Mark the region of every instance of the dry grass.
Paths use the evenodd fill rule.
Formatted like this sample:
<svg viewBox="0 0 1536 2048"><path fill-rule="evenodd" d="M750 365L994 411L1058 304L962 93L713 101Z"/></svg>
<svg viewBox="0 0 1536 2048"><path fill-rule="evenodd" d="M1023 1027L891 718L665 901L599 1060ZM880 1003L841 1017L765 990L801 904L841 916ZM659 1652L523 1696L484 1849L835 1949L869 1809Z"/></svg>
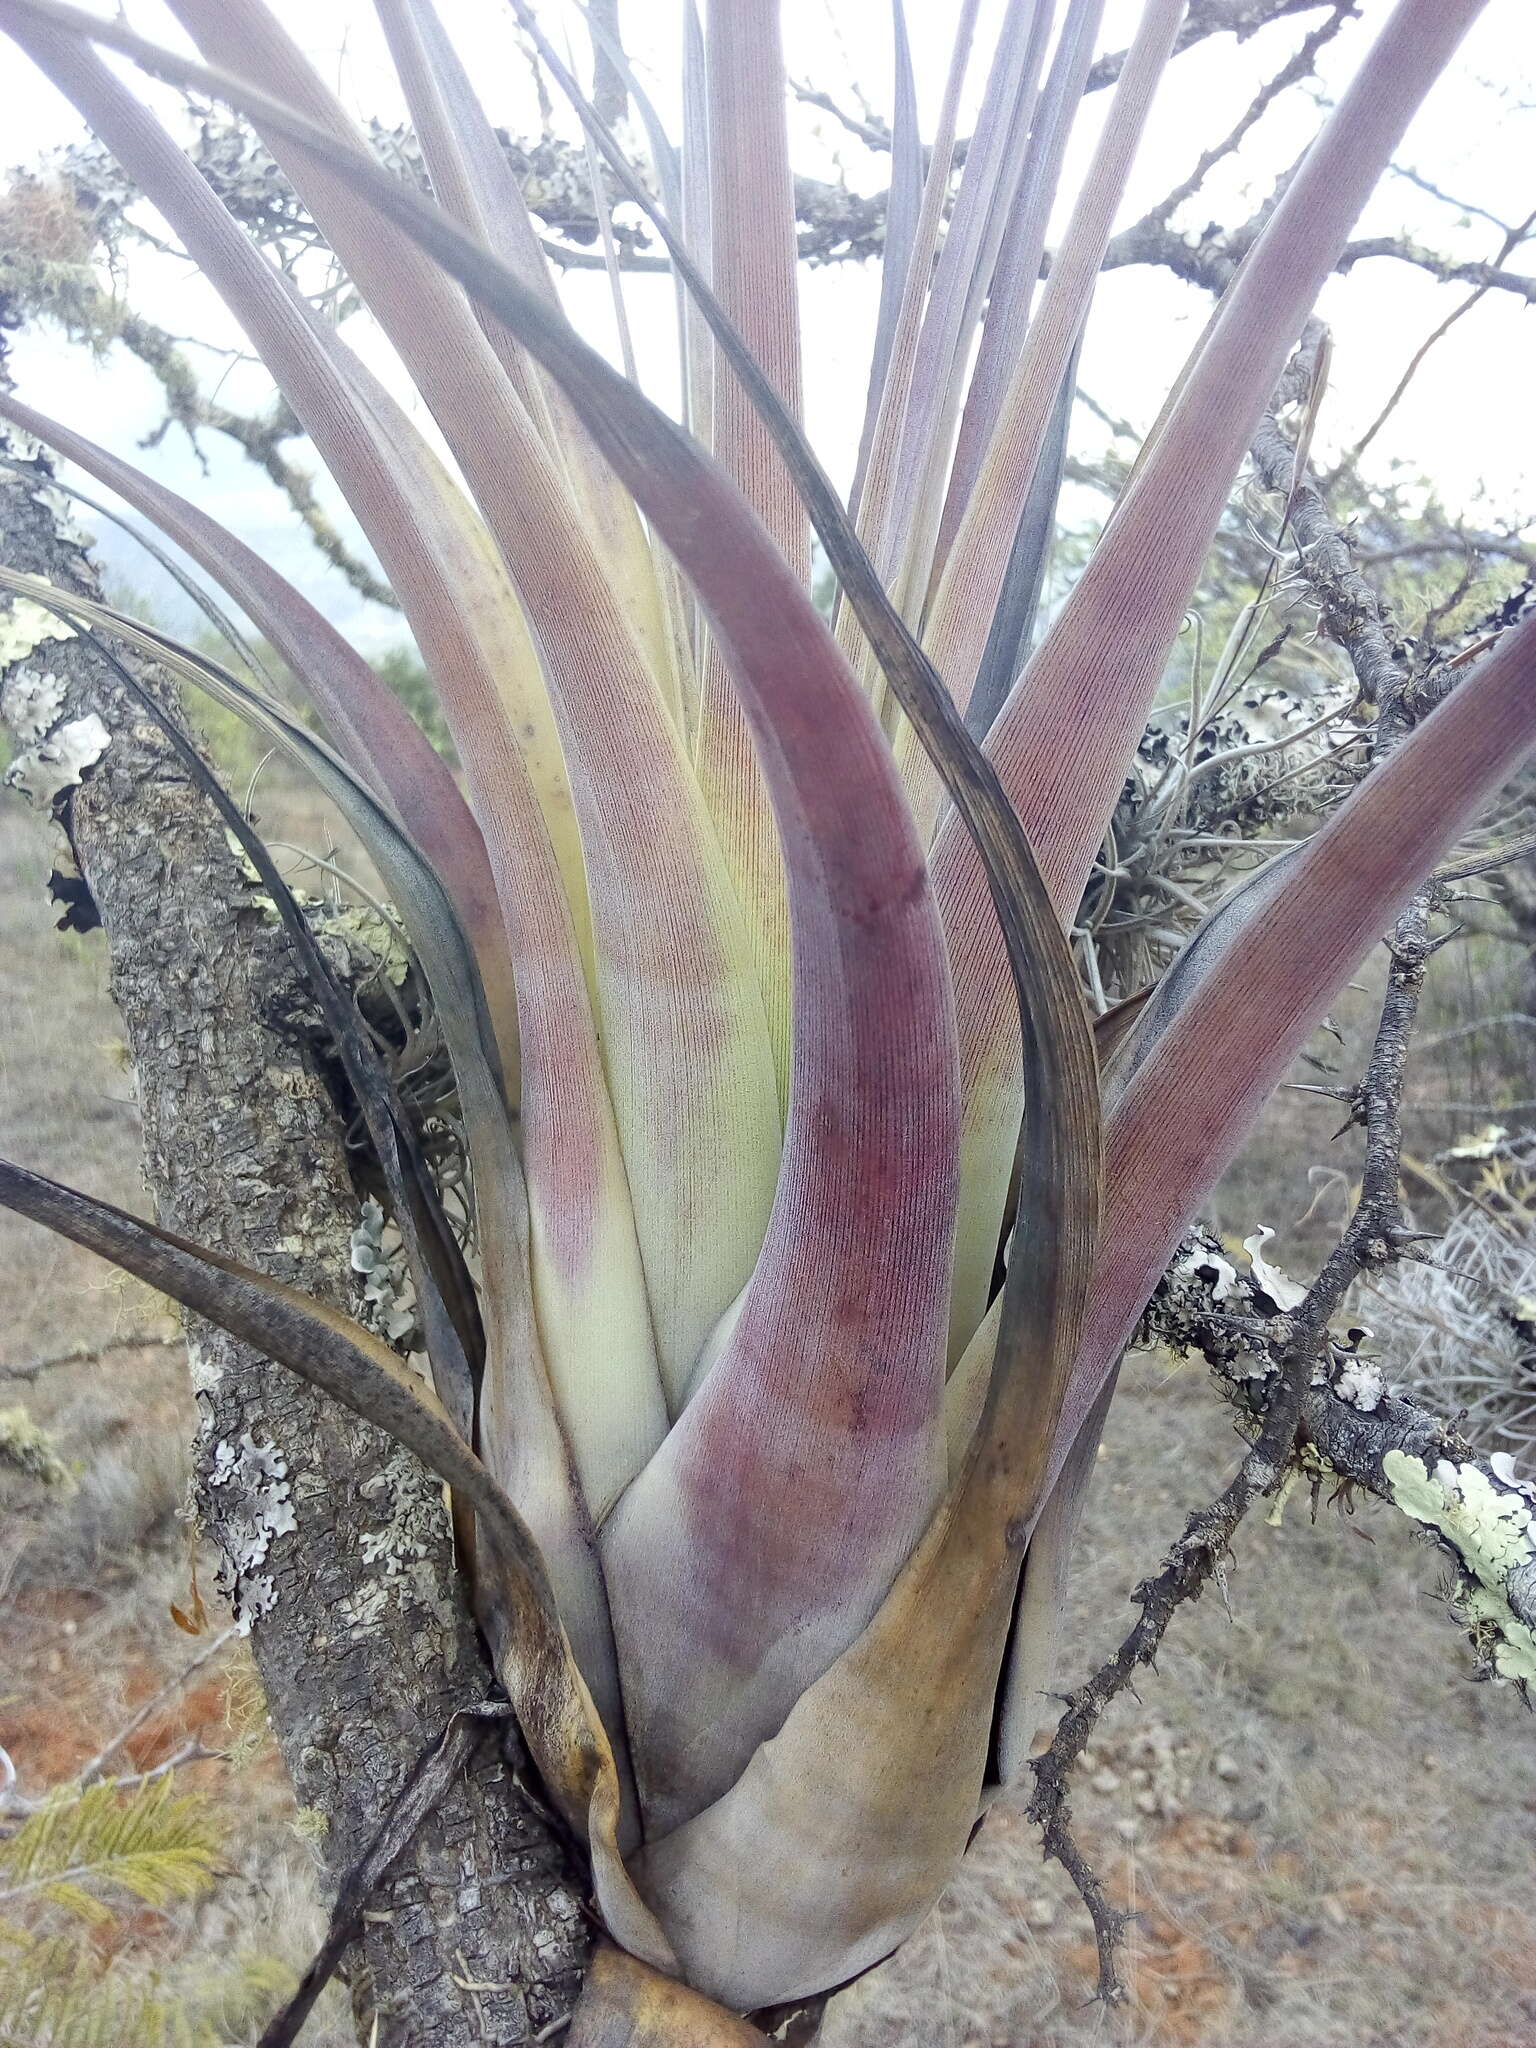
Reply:
<svg viewBox="0 0 1536 2048"><path fill-rule="evenodd" d="M1114 2022L1089 2004L1093 1955L1084 1916L1016 1812L993 1816L963 1877L902 1955L836 2004L826 2032L827 2048L1055 2048L1090 2039L1219 2048L1536 2048L1536 1879L1530 1856L1536 1770L1530 1723L1509 1691L1475 1686L1436 1589L1435 1562L1382 1512L1322 1510L1314 1527L1295 1502L1282 1529L1249 1528L1226 1592L1179 1619L1158 1675L1105 1722L1078 1802L1083 1838L1141 1915L1128 1959L1136 2005ZM193 1412L176 1352L153 1345L51 1370L18 1391L0 1380L0 1404L21 1396L78 1470L75 1489L62 1495L8 1481L0 1506L0 1733L29 1790L67 1776L197 1651L169 1617L188 1597L190 1554L178 1507ZM41 897L47 839L34 819L0 804L0 944L7 960L7 1015L0 1037L0 1146L119 1201L140 1201L131 1082L120 1064L99 939L59 939ZM1100 1659L1129 1618L1125 1595L1198 1498L1213 1492L1240 1451L1225 1411L1197 1374L1140 1362L1116 1405L1081 1548L1064 1677L1073 1681ZM297 1965L316 1933L310 1854L294 1834L291 1800L270 1745L240 1766L197 1766L227 1811L233 1875L196 1914L135 1920L132 1941L168 1969L213 1952ZM163 1328L158 1303L42 1233L0 1216L1 1360ZM1294 1224L1339 1117L1338 1105L1290 1094L1273 1107L1261 1144L1223 1190L1218 1215L1228 1232ZM147 1768L194 1732L218 1748L247 1713L243 1656L232 1652L136 1737L130 1755ZM264 784L269 831L317 845L316 823ZM1326 1210L1290 1232L1285 1255L1299 1271L1326 1233ZM349 2038L338 1998L305 2041L338 2048ZM1368 993L1342 1005L1341 1024L1353 1045L1370 1017Z"/></svg>

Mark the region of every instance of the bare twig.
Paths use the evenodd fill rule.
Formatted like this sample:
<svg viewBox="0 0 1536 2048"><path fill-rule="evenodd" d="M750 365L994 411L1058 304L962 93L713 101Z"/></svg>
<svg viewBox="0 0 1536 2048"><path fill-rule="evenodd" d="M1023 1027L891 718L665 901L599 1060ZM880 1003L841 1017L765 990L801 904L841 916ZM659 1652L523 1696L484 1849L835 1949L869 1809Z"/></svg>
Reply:
<svg viewBox="0 0 1536 2048"><path fill-rule="evenodd" d="M1428 931L1436 893L1430 889L1413 900L1388 941L1392 961L1378 1029L1364 1080L1353 1100L1349 1122L1365 1128L1365 1156L1360 1197L1347 1228L1297 1308L1270 1320L1264 1331L1269 1361L1256 1440L1222 1494L1190 1517L1159 1573L1135 1588L1141 1615L1116 1652L1072 1695L1048 1749L1034 1763L1036 1784L1028 1815L1042 1827L1046 1854L1064 1864L1092 1917L1098 1956L1098 1996L1108 2006L1125 2001L1116 1955L1131 1916L1116 1907L1072 1835L1069 1777L1106 1708L1130 1683L1137 1669L1152 1665L1177 1608L1198 1597L1221 1566L1240 1523L1255 1501L1276 1491L1289 1468L1314 1374L1329 1350L1328 1325L1360 1273L1388 1264L1414 1235L1404 1225L1400 1194L1401 1100L1406 1054L1423 984L1425 963L1439 943Z"/></svg>
<svg viewBox="0 0 1536 2048"><path fill-rule="evenodd" d="M95 1364L121 1352L154 1348L176 1348L184 1344L185 1338L180 1334L143 1333L126 1335L98 1344L77 1341L57 1351L12 1364L0 1363L0 1380L30 1381L57 1367L75 1364Z"/></svg>
<svg viewBox="0 0 1536 2048"><path fill-rule="evenodd" d="M1491 279L1485 279L1440 321L1415 351L1383 406L1343 461L1348 465L1356 464L1400 403L1427 356L1454 326L1470 312L1494 289ZM1529 238L1536 221L1535 211L1517 226L1508 228L1493 265L1496 271Z"/></svg>
<svg viewBox="0 0 1536 2048"><path fill-rule="evenodd" d="M1246 41L1259 30L1285 17L1319 11L1322 7L1335 5L1337 0L1192 0L1175 45L1176 55L1215 34L1231 33L1238 42ZM1098 59L1089 74L1085 90L1091 92L1105 88L1117 81L1127 53L1122 51ZM1358 13L1358 6L1351 4L1346 12Z"/></svg>
<svg viewBox="0 0 1536 2048"><path fill-rule="evenodd" d="M358 1935L369 1898L469 1760L489 1725L507 1720L513 1709L504 1702L488 1701L454 1712L436 1741L420 1757L385 1814L373 1842L341 1883L324 1940L294 1993L262 2033L257 2048L292 2048L318 1997L334 1973L346 1949Z"/></svg>
<svg viewBox="0 0 1536 2048"><path fill-rule="evenodd" d="M208 1747L195 1737L189 1739L170 1755L152 1767L113 1778L110 1782L116 1791L134 1791L157 1782L192 1764L204 1761L228 1761L228 1752ZM0 1750L0 1815L11 1814L25 1817L43 1810L56 1801L59 1796L57 1789L40 1797L26 1797L18 1789L14 1764L4 1750ZM0 1901L14 1895L9 1893L0 1893Z"/></svg>
<svg viewBox="0 0 1536 2048"><path fill-rule="evenodd" d="M1388 167L1393 174L1459 213L1484 219L1505 234L1509 233L1509 223L1491 212L1448 193L1412 167L1394 163Z"/></svg>
<svg viewBox="0 0 1536 2048"><path fill-rule="evenodd" d="M1236 151L1279 94L1313 73L1318 54L1357 11L1352 0L1334 0L1331 17L1310 32L1288 62L1265 83L1227 137L1204 152L1189 175L1144 217L1165 226L1174 212L1202 186L1213 167Z"/></svg>
<svg viewBox="0 0 1536 2048"><path fill-rule="evenodd" d="M143 1703L124 1726L80 1771L79 1780L82 1787L89 1786L104 1774L105 1768L146 1721L180 1694L196 1674L210 1663L239 1632L238 1624L233 1624L218 1634L158 1692Z"/></svg>
<svg viewBox="0 0 1536 2048"><path fill-rule="evenodd" d="M891 147L891 132L884 124L853 114L836 101L832 94L805 82L793 81L790 89L801 104L816 108L828 114L872 151L888 152Z"/></svg>

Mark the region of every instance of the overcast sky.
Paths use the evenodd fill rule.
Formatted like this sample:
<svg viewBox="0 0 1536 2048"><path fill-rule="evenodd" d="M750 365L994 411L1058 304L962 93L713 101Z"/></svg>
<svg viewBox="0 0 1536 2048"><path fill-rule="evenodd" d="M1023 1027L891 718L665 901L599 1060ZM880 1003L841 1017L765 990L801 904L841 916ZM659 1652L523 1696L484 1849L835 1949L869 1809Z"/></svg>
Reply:
<svg viewBox="0 0 1536 2048"><path fill-rule="evenodd" d="M1535 519L1536 437L1531 425L1533 312L1507 295L1491 294L1431 357L1372 454L1378 474L1395 462L1435 479L1449 504L1501 518ZM162 416L153 379L117 349L98 362L51 335L30 332L16 339L12 362L20 394L157 473L262 547L370 648L398 638L398 624L340 587L292 530L284 500L216 435L206 440L207 475L176 432L147 452L135 446ZM1493 0L1412 129L1397 159L1464 203L1516 221L1536 208L1536 7L1533 0ZM1420 340L1463 296L1398 263L1372 262L1329 284L1321 309L1335 330L1333 377L1321 442L1346 446L1372 417ZM1284 20L1242 46L1216 37L1172 64L1124 204L1127 222L1181 181L1204 146L1219 139L1320 15ZM1083 355L1081 382L1103 405L1146 426L1206 317L1208 301L1165 274L1135 269L1102 280ZM803 275L809 426L830 467L845 473L856 437L877 279L869 267L842 266ZM1323 116L1318 97L1338 94L1389 9L1383 0L1363 0L1362 13L1324 53L1319 86L1288 94L1175 221L1186 228L1241 218L1297 156ZM784 0L790 75L822 86L853 106L855 82L878 111L889 107L888 0ZM277 10L355 111L397 118L402 110L367 0L276 0ZM506 0L440 0L494 120L526 134L538 125L528 69L512 38ZM1496 254L1499 232L1389 175L1358 231L1397 235L1472 258ZM7 43L0 42L6 163L25 164L83 133L78 117ZM175 332L231 344L237 333L201 281L177 260L136 256L128 283L138 309ZM669 0L628 0L625 38L665 116L676 113L676 9ZM794 145L800 167L874 188L885 167L825 116L797 110ZM672 313L665 279L633 279L628 300L646 377L662 396L670 386ZM929 131L945 71L953 8L936 0L908 0L917 76ZM571 313L597 341L612 341L606 279L578 273L565 285ZM1107 0L1102 48L1124 48L1140 11L1135 0ZM133 25L166 41L182 40L159 0L127 0ZM259 404L266 390L260 372L232 366L222 393L232 403ZM158 592L158 578L105 534L103 546L119 574ZM1108 96L1097 95L1080 127L1068 173L1085 158ZM354 321L346 331L381 366L387 353ZM226 371L223 359L194 350L211 379ZM1516 267L1536 269L1536 252L1522 252ZM1079 407L1078 432L1099 432Z"/></svg>

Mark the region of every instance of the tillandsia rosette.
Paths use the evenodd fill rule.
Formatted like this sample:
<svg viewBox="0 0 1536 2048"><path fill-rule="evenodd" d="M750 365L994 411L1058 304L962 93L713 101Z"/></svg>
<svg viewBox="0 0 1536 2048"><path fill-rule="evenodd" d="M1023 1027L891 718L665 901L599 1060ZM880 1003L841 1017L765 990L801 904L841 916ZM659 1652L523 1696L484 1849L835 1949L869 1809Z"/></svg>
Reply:
<svg viewBox="0 0 1536 2048"><path fill-rule="evenodd" d="M681 148L649 113L650 163L632 166L519 0L514 11L587 128L599 198L639 207L682 288L682 422L584 342L562 312L512 167L429 0L377 0L426 178L384 164L262 0L171 0L203 64L53 0L0 0L0 24L68 95L232 310L358 518L433 677L463 782L350 644L257 553L195 505L13 398L0 410L122 496L218 583L302 681L324 736L247 679L115 611L6 573L5 588L211 692L309 770L364 842L431 995L474 1212L471 1264L388 1065L242 813L226 814L310 973L384 1188L354 1253L371 1285L388 1210L403 1282L363 1325L23 1167L0 1166L0 1199L94 1247L392 1430L475 1518L474 1597L551 1800L588 1853L602 1923L629 1956L740 2014L827 1991L890 1952L930 1910L993 1794L1024 1770L1047 1679L1062 1572L1107 1379L1161 1272L1287 1064L1399 906L1536 739L1536 627L1516 625L1292 854L1256 873L1196 934L1134 1014L1092 1029L1069 936L1236 474L1313 302L1410 118L1478 11L1477 0L1399 0L1244 261L1068 600L1029 651L1061 460L1061 400L1126 180L1185 6L1148 0L1043 289L1040 254L1099 21L1093 0L1007 7L961 168L955 144L979 10L963 5L935 134L924 142L899 5L892 189L868 414L853 492L834 491L802 436L796 250L777 10L756 0L712 0L686 46ZM244 230L101 48L237 110L411 376L454 465ZM385 1341L407 1277L432 1388ZM841 593L830 624L811 597L813 530Z"/></svg>

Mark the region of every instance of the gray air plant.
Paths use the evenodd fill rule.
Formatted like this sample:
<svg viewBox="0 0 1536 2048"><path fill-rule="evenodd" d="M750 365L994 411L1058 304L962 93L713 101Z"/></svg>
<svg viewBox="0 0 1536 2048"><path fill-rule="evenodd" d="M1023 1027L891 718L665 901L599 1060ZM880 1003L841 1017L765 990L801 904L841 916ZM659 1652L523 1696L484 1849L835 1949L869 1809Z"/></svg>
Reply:
<svg viewBox="0 0 1536 2048"><path fill-rule="evenodd" d="M71 98L238 318L367 533L435 681L465 787L345 640L263 560L196 507L17 401L0 410L114 489L201 564L303 680L326 737L234 675L109 610L48 593L76 623L137 647L229 702L310 770L359 833L412 940L452 1059L476 1214L473 1278L398 1102L334 983L323 997L391 1196L433 1372L430 1390L374 1335L253 1271L9 1164L0 1200L102 1253L389 1428L450 1487L479 1615L551 1800L583 1847L611 1941L657 1976L629 2040L666 2040L673 1979L719 2005L719 2041L745 2038L733 2017L825 1992L891 1952L930 1910L990 1801L1018 1781L1036 1733L1069 1544L1115 1362L1190 1218L1361 957L1536 739L1536 623L1511 629L1295 852L1259 872L1207 920L1149 998L1096 1042L1067 936L1250 438L1356 217L1480 0L1398 0L1219 305L1066 605L1028 653L1046 522L1027 514L1121 193L1185 9L1148 0L1073 210L1039 288L1046 225L1099 27L1099 0L1008 0L962 169L954 143L979 1L962 0L936 134L921 140L899 0L891 196L866 419L853 491L837 495L802 438L794 225L778 23L769 0L712 0L686 25L680 149L645 107L651 161L633 169L519 0L515 12L579 110L607 186L643 208L678 284L684 425L582 341L562 313L512 172L430 0L375 0L432 185L429 198L384 168L262 0L169 0L204 64L54 0L0 0L0 24ZM235 108L254 126L410 374L456 470L236 223L97 45ZM810 599L813 529L838 579L831 624Z"/></svg>

